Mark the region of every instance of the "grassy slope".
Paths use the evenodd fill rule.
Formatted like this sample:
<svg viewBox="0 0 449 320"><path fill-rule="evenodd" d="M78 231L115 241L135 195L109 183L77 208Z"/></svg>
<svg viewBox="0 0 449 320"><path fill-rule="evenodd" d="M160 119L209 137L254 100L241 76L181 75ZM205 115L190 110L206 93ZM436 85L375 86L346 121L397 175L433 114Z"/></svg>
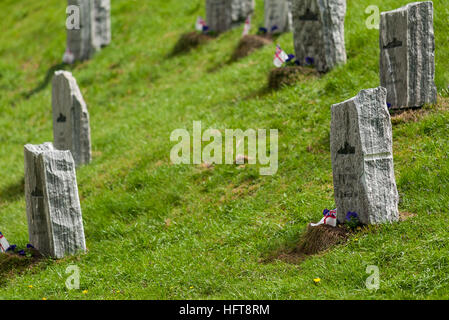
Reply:
<svg viewBox="0 0 449 320"><path fill-rule="evenodd" d="M348 63L320 79L304 81L294 87L263 95L256 95L265 87L274 48L267 47L236 64L220 66L230 56L240 36L241 29L234 30L185 56L166 58L180 34L191 29L196 16L204 12L203 1L143 1L113 0L113 43L90 61L71 68L90 110L94 158L93 163L77 171L89 254L57 261L45 261L31 271L9 278L0 288L0 297L33 299L122 298L266 298L270 299L327 298L449 298L448 190L449 186L449 114L446 100L440 99L440 105L446 104L445 110L431 112L419 122L394 126L395 171L401 197L400 210L418 214L406 222L383 226L373 231L354 236L348 243L298 265L281 262L261 263L260 259L278 248L291 245L309 222L320 219L322 208L334 206L329 145L330 105L354 96L360 89L378 86L378 31L365 28L365 9L368 5L377 4L383 12L407 4L407 0L349 0L346 27ZM51 87L43 82L48 70L59 63L65 47L64 1L2 0L0 14L0 214L0 229L11 242L23 246L28 242L25 205L21 183L23 176L23 144L52 141ZM196 166L174 166L169 163L170 132L178 127L192 130L192 120L202 120L204 128L279 128L279 172L274 177L260 177L256 167L239 168L223 165L207 171ZM437 55L437 85L442 96L449 83L448 9L441 0L434 0ZM81 268L81 290L88 289L88 294L65 289L65 268L75 263ZM365 290L365 267L370 264L380 266L381 288L376 293ZM278 42L288 51L292 52L292 34L284 34ZM262 1L258 0L256 22L262 22ZM319 287L312 284L315 277L323 279ZM28 100L23 95L37 88Z"/></svg>

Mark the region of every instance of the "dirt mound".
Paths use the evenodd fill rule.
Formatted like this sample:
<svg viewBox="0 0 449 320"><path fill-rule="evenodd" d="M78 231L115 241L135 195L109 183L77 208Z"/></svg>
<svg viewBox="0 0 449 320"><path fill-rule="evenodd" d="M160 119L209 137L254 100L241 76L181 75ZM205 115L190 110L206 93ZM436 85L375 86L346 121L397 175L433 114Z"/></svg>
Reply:
<svg viewBox="0 0 449 320"><path fill-rule="evenodd" d="M12 274L12 273L16 274L21 272L39 262L42 258L41 254L36 250L31 248L25 250L26 255L20 255L16 253L0 253L0 286L6 281L6 277Z"/></svg>
<svg viewBox="0 0 449 320"><path fill-rule="evenodd" d="M194 48L198 47L198 46L207 42L212 39L212 37L208 35L196 32L190 32L181 35L178 41L175 45L171 53L172 56L188 52Z"/></svg>
<svg viewBox="0 0 449 320"><path fill-rule="evenodd" d="M323 225L312 227L309 225L306 231L302 236L297 246L292 250L282 252L273 258L291 263L298 263L305 259L308 256L320 253L329 249L332 247L345 242L349 238L350 231L342 226L334 227L327 225ZM268 260L274 260L272 258Z"/></svg>
<svg viewBox="0 0 449 320"><path fill-rule="evenodd" d="M269 75L268 86L269 88L274 90L279 89L283 86L289 86L293 85L297 82L302 78L305 78L313 76L318 76L319 74L315 69L307 67L295 66L288 66L284 67L272 69Z"/></svg>
<svg viewBox="0 0 449 320"><path fill-rule="evenodd" d="M242 37L231 58L231 61L236 61L245 57L252 53L254 51L264 46L272 43L272 40L270 36L247 35Z"/></svg>

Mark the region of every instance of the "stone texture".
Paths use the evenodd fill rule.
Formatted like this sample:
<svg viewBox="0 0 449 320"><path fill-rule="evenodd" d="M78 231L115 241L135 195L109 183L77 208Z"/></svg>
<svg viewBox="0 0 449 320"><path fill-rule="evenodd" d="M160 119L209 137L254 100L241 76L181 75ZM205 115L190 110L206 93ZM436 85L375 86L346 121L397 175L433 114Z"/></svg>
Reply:
<svg viewBox="0 0 449 320"><path fill-rule="evenodd" d="M296 55L301 64L305 64L307 60L311 60L319 72L326 72L332 69L335 65L346 63L346 54L344 36L344 23L346 11L346 0L292 0L293 29L294 35L294 43Z"/></svg>
<svg viewBox="0 0 449 320"><path fill-rule="evenodd" d="M380 23L380 84L387 89L387 103L396 108L409 107L419 107L429 103L435 103L437 99L437 90L434 82L435 70L435 44L433 24L433 6L432 1L427 2L411 3L399 9L387 12L382 12Z"/></svg>
<svg viewBox="0 0 449 320"><path fill-rule="evenodd" d="M392 129L390 117L386 103L386 97L387 93L385 88L381 87L373 89L363 90L355 97L347 101L332 106L331 135L331 151L334 187L335 200L337 208L338 221L343 222L348 211L356 212L363 223L368 224L376 224L395 221L399 220L398 205L399 199L395 180L392 145Z"/></svg>
<svg viewBox="0 0 449 320"><path fill-rule="evenodd" d="M69 151L56 151L51 143L46 143L41 145L25 145L24 149L25 165L25 193L29 235L29 241L41 254L55 258L62 258L67 254L73 254L86 250L82 216L77 186L74 159Z"/></svg>
<svg viewBox="0 0 449 320"><path fill-rule="evenodd" d="M77 166L87 164L91 161L91 141L90 134L89 115L86 104L84 101L75 79L70 72L64 71L56 71L52 83L53 130L54 136L54 145L57 150L70 150Z"/></svg>
<svg viewBox="0 0 449 320"><path fill-rule="evenodd" d="M232 4L233 0L206 0L206 23L209 28L209 30L217 33L221 33L226 31L232 28Z"/></svg>
<svg viewBox="0 0 449 320"><path fill-rule="evenodd" d="M68 0L68 5L74 5L80 7L80 29L73 29L71 30L67 29L67 50L73 54L74 61L83 61L91 58L94 52L94 49L92 45L91 15L91 0Z"/></svg>
<svg viewBox="0 0 449 320"><path fill-rule="evenodd" d="M292 19L291 10L291 4L289 0L265 0L265 6L264 10L265 12L265 17L264 24L269 33L275 25L278 28L272 32L274 33L280 33L287 32L291 30Z"/></svg>
<svg viewBox="0 0 449 320"><path fill-rule="evenodd" d="M254 12L255 6L255 0L232 0L232 26L234 27L238 26L243 23L244 23L248 16L252 14Z"/></svg>
<svg viewBox="0 0 449 320"><path fill-rule="evenodd" d="M111 22L110 17L111 5L110 0L93 0L92 5L92 12L91 16L92 22L91 21L92 31L92 42L93 48L97 51L106 46L110 44L111 38Z"/></svg>
<svg viewBox="0 0 449 320"><path fill-rule="evenodd" d="M67 30L67 51L73 54L73 61L82 61L90 59L95 52L108 45L111 40L111 28L110 13L111 7L110 0L68 0L68 5L77 5L80 9L80 29Z"/></svg>

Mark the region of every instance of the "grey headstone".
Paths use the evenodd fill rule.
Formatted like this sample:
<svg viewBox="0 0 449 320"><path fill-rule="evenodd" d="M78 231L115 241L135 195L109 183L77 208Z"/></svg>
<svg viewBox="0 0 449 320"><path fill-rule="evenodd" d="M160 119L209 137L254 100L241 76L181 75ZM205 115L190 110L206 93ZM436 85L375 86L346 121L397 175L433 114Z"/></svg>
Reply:
<svg viewBox="0 0 449 320"><path fill-rule="evenodd" d="M252 14L254 12L255 8L255 0L232 0L232 26L234 27L238 26L243 23L244 23L248 16Z"/></svg>
<svg viewBox="0 0 449 320"><path fill-rule="evenodd" d="M93 0L92 5L92 12L91 16L92 22L92 42L93 48L97 51L106 46L110 44L111 38L111 24L110 15L111 5L110 0Z"/></svg>
<svg viewBox="0 0 449 320"><path fill-rule="evenodd" d="M206 23L210 30L215 32L220 33L224 32L232 28L232 4L233 0L206 0Z"/></svg>
<svg viewBox="0 0 449 320"><path fill-rule="evenodd" d="M24 149L25 167L25 191L29 236L29 241L41 254L55 258L62 258L66 255L86 250L83 224L75 171L75 164L70 151L59 151L54 149L51 143L46 143L42 145L25 145Z"/></svg>
<svg viewBox="0 0 449 320"><path fill-rule="evenodd" d="M387 89L387 102L393 107L419 107L429 103L435 103L437 99L437 89L434 82L435 72L435 42L433 24L433 4L430 0L426 2L412 3L399 9L387 12L382 12L380 23L380 84Z"/></svg>
<svg viewBox="0 0 449 320"><path fill-rule="evenodd" d="M56 71L52 83L53 131L54 135L54 145L57 150L70 150L77 166L87 164L91 161L91 143L89 119L89 115L86 104L82 96L75 79L70 72L64 71Z"/></svg>
<svg viewBox="0 0 449 320"><path fill-rule="evenodd" d="M80 29L67 29L67 48L73 55L74 61L83 61L91 58L94 52L94 49L92 45L91 13L91 0L68 0L68 6L74 5L79 7L80 17Z"/></svg>
<svg viewBox="0 0 449 320"><path fill-rule="evenodd" d="M292 19L291 11L290 9L291 5L289 0L265 0L265 9L264 7L265 15L265 20L264 24L269 33L275 27L277 28L271 33L281 33L290 31L291 27Z"/></svg>
<svg viewBox="0 0 449 320"><path fill-rule="evenodd" d="M344 221L348 211L356 212L363 223L368 224L376 224L397 221L399 217L398 208L399 199L395 180L392 144L392 128L390 116L386 103L386 89L382 87L373 89L363 90L355 97L342 103L333 105L331 112L332 117L331 124L331 153L335 199L339 221Z"/></svg>
<svg viewBox="0 0 449 320"><path fill-rule="evenodd" d="M346 63L346 55L344 35L344 23L346 11L346 0L292 0L293 29L294 35L294 43L296 55L301 64L305 64L306 60L311 60L319 72L327 72L337 65Z"/></svg>

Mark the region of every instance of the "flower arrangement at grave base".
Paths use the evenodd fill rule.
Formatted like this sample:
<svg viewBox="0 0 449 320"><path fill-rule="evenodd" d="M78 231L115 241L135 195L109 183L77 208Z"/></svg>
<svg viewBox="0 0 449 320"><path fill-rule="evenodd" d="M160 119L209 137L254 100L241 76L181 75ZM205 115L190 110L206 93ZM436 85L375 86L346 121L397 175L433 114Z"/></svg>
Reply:
<svg viewBox="0 0 449 320"><path fill-rule="evenodd" d="M272 39L277 37L281 34L275 32L278 28L277 26L273 26L270 30L270 32L267 28L263 27L259 27L259 28L256 34L261 37Z"/></svg>

